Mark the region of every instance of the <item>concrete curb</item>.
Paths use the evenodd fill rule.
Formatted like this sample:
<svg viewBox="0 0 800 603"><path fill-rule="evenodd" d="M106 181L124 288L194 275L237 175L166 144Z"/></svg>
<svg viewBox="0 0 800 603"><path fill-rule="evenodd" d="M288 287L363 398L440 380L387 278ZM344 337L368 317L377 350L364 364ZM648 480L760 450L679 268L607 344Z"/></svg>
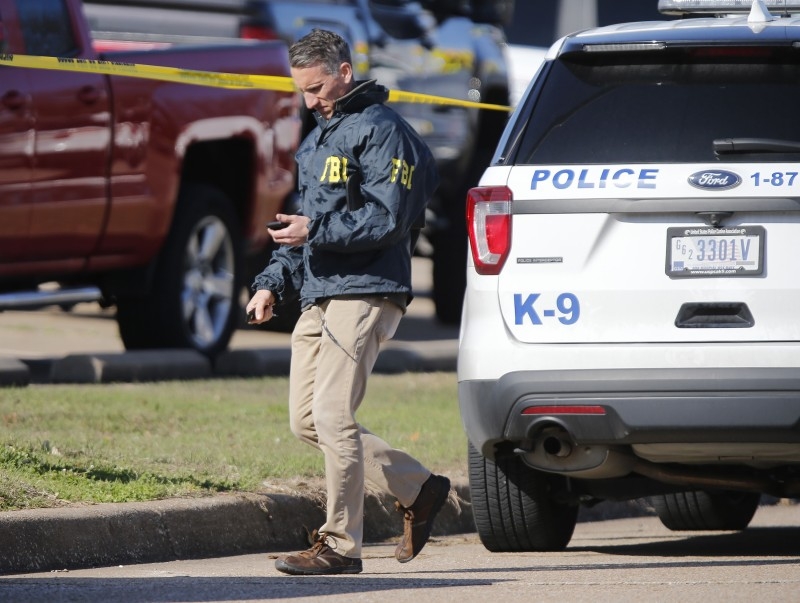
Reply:
<svg viewBox="0 0 800 603"><path fill-rule="evenodd" d="M31 380L31 374L27 365L20 361L12 358L4 358L0 357L0 386L6 387L21 386L25 386L29 384Z"/></svg>
<svg viewBox="0 0 800 603"><path fill-rule="evenodd" d="M386 343L382 349L376 361L374 372L388 374L403 372L455 372L457 363L458 345L457 340L429 340L422 343L398 341L393 340Z"/></svg>
<svg viewBox="0 0 800 603"><path fill-rule="evenodd" d="M212 374L210 361L204 356L194 351L176 349L172 350L142 351L131 351L119 354L108 353L98 354L74 354L55 361L52 366L50 380L54 383L98 383L200 379L209 378Z"/></svg>
<svg viewBox="0 0 800 603"><path fill-rule="evenodd" d="M208 358L192 350L147 350L116 353L93 353L71 354L60 358L28 360L0 358L0 386L23 386L33 383L60 383L81 384L204 379L216 377L242 377L287 376L292 352L288 347L261 348L230 350L223 353L212 363ZM392 341L387 343L377 359L374 373L393 374L413 372L455 371L457 359L457 340L432 340L421 342Z"/></svg>
<svg viewBox="0 0 800 603"><path fill-rule="evenodd" d="M323 496L270 493L266 494L221 495L208 498L180 499L142 503L112 503L78 507L6 512L0 513L0 531L4 536L0 543L0 573L4 574L131 564L253 553L299 550L307 548L306 531L323 524L325 516ZM402 516L394 509L394 500L368 493L365 500L365 542L376 542L399 536L402 532ZM468 487L462 484L454 486L447 504L437 518L433 534L438 535L470 532L474 530Z"/></svg>
<svg viewBox="0 0 800 603"><path fill-rule="evenodd" d="M262 349L230 350L220 355L217 359L214 366L214 373L219 376L234 377L283 376L288 375L291 357L291 351L287 348L266 348Z"/></svg>

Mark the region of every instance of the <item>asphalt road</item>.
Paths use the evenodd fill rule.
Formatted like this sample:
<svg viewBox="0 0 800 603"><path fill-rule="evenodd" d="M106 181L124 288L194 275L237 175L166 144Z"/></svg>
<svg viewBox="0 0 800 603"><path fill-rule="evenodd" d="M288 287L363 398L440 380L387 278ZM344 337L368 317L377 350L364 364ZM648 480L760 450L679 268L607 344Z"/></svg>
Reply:
<svg viewBox="0 0 800 603"><path fill-rule="evenodd" d="M397 603L431 601L483 602L487 601L590 602L594 603L659 601L702 602L800 602L800 507L780 505L760 508L750 527L743 532L670 532L653 516L579 523L572 541L564 553L488 553L473 534L435 538L412 563L399 565L393 557L394 542L366 546L362 575L319 577L291 577L274 570L274 553L81 570L14 575L0 578L0 597L5 601L165 602L182 601L376 601Z"/></svg>

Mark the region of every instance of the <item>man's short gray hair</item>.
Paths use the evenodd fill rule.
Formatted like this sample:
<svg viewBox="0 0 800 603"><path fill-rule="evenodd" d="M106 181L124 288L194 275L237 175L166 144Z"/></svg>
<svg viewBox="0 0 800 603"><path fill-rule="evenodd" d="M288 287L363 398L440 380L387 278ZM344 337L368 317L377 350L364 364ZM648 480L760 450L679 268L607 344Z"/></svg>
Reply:
<svg viewBox="0 0 800 603"><path fill-rule="evenodd" d="M289 51L290 67L295 68L307 68L322 64L329 75L337 73L341 64L345 62L352 64L350 48L346 41L339 35L331 31L320 29L315 29L301 38L290 47Z"/></svg>

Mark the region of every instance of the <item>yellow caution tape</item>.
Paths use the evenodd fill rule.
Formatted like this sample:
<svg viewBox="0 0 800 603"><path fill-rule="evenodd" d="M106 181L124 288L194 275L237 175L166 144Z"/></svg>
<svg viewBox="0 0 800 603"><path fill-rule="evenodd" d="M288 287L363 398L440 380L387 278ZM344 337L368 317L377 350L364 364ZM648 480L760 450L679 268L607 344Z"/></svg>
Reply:
<svg viewBox="0 0 800 603"><path fill-rule="evenodd" d="M48 57L10 54L0 54L0 65L16 67L124 76L230 89L263 89L286 92L295 92L296 88L291 78L283 76L272 76L213 72L104 60ZM418 93L390 90L389 95L389 102L425 103L483 109L511 111L511 107L455 99Z"/></svg>
<svg viewBox="0 0 800 603"><path fill-rule="evenodd" d="M501 105L467 101L432 95L394 90L389 90L389 102L397 102L420 103L434 104L493 110L512 111L511 107Z"/></svg>
<svg viewBox="0 0 800 603"><path fill-rule="evenodd" d="M64 58L20 55L0 54L0 65L28 68L90 73L144 78L156 80L233 89L259 88L293 93L296 89L290 77L223 73L210 72L169 67L103 60Z"/></svg>

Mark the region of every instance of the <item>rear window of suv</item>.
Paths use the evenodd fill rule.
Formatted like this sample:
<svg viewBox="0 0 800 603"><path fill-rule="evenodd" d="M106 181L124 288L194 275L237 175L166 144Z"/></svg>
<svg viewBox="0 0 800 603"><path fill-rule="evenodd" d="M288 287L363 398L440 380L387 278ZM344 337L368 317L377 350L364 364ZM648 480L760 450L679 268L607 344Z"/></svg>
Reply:
<svg viewBox="0 0 800 603"><path fill-rule="evenodd" d="M797 117L797 108L800 104L799 52L789 48L755 47L713 47L636 53L616 52L584 52L567 54L554 62L542 85L536 88L520 113L529 117L516 122L519 131L509 136L518 149L504 162L518 164L665 163L719 161L712 144L715 139L740 138L759 138L800 141L800 121ZM724 161L797 161L800 154L754 153L724 155Z"/></svg>

